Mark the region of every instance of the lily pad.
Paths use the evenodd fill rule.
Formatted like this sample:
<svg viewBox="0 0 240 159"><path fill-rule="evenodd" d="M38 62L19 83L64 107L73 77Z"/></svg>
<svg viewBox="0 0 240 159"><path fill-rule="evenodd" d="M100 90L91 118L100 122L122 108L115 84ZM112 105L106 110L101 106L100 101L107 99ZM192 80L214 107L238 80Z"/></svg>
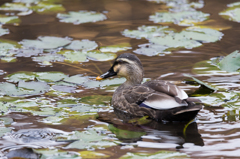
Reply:
<svg viewBox="0 0 240 159"><path fill-rule="evenodd" d="M84 62L87 60L87 57L85 53L80 51L64 50L57 53L60 54L64 56L65 58L64 60L67 62L73 63Z"/></svg>
<svg viewBox="0 0 240 159"><path fill-rule="evenodd" d="M6 81L12 82L16 82L14 83L21 81L21 80L23 81L27 81L34 80L35 78L35 73L31 72L27 72L22 71L15 73L9 75L4 78L8 80Z"/></svg>
<svg viewBox="0 0 240 159"><path fill-rule="evenodd" d="M239 22L240 22L240 3L238 2L234 2L236 3L232 3L227 5L228 7L227 9L219 13L219 15L220 15L224 18L232 21Z"/></svg>
<svg viewBox="0 0 240 159"><path fill-rule="evenodd" d="M0 10L13 11L26 11L30 9L24 4L22 3L7 3L3 4L0 8Z"/></svg>
<svg viewBox="0 0 240 159"><path fill-rule="evenodd" d="M49 158L54 159L80 159L79 155L76 153L74 153L70 151L64 151L56 149L34 149L34 153L35 152L39 154L41 154L41 158L39 159L51 159Z"/></svg>
<svg viewBox="0 0 240 159"><path fill-rule="evenodd" d="M5 82L4 83L0 83L0 94L4 95L13 96L30 96L35 95L42 94L48 91L49 90L49 86L46 83L42 82L33 82L35 81L29 82L19 81L17 88L14 84L13 84Z"/></svg>
<svg viewBox="0 0 240 159"><path fill-rule="evenodd" d="M97 106L102 105L107 105L109 104L112 97L113 96L108 96L96 95L92 95L90 96L82 97L80 100L81 103L83 103L91 105L99 105Z"/></svg>
<svg viewBox="0 0 240 159"><path fill-rule="evenodd" d="M39 54L43 53L43 50L41 49L37 49L30 48L26 49L18 49L13 51L14 54L17 54L14 56L19 57L26 57L37 56Z"/></svg>
<svg viewBox="0 0 240 159"><path fill-rule="evenodd" d="M209 14L201 12L202 11L183 11L181 12L157 12L149 17L149 20L154 22L155 23L169 23L180 24L183 20L187 20L192 22L192 24L199 22L201 22L207 20L209 18Z"/></svg>
<svg viewBox="0 0 240 159"><path fill-rule="evenodd" d="M220 89L210 84L197 79L197 78L194 77L190 75L184 74L184 76L192 78L192 79L201 85L202 85L210 89L215 91Z"/></svg>
<svg viewBox="0 0 240 159"><path fill-rule="evenodd" d="M31 47L41 49L52 49L67 45L68 44L71 42L68 38L64 38L49 36L41 36L36 40L26 40L26 39L21 41L20 44L21 44L26 47Z"/></svg>
<svg viewBox="0 0 240 159"><path fill-rule="evenodd" d="M75 40L71 42L72 43L67 46L66 45L66 49L78 50L87 51L93 50L97 48L98 46L96 42L94 41L90 41L86 39L84 40L79 41L81 40Z"/></svg>
<svg viewBox="0 0 240 159"><path fill-rule="evenodd" d="M37 5L29 7L31 9L37 12L38 13L50 13L57 12L61 12L65 11L65 8L60 4L55 4L43 2L39 2L38 4L37 2Z"/></svg>
<svg viewBox="0 0 240 159"><path fill-rule="evenodd" d="M67 149L72 148L81 149L98 148L107 147L116 146L117 144L111 141L111 142L106 139L106 136L104 136L100 134L93 130L88 130L83 132L75 131L73 135L68 139L73 140L79 140L72 143L65 147Z"/></svg>
<svg viewBox="0 0 240 159"><path fill-rule="evenodd" d="M5 42L1 43L0 44L0 56L4 57L8 57L13 55L16 53L12 52L8 52L11 50L17 49L16 48L16 46L12 44L8 43L3 43Z"/></svg>
<svg viewBox="0 0 240 159"><path fill-rule="evenodd" d="M7 34L9 34L9 30L8 29L4 29L0 27L0 36ZM1 20L0 18L0 22L1 24Z"/></svg>
<svg viewBox="0 0 240 159"><path fill-rule="evenodd" d="M0 23L3 24L15 23L19 23L20 21L19 17L17 16L6 16L0 15Z"/></svg>
<svg viewBox="0 0 240 159"><path fill-rule="evenodd" d="M95 61L107 61L115 59L117 56L116 54L112 53L103 53L99 51L90 51L88 52L87 53L88 59Z"/></svg>
<svg viewBox="0 0 240 159"><path fill-rule="evenodd" d="M47 54L43 54L40 56L36 57L32 57L33 61L35 61L39 63L39 64L44 66L48 65L52 65L51 61L52 62L59 61L64 61L65 57L63 55L57 54L53 54L49 53Z"/></svg>
<svg viewBox="0 0 240 159"><path fill-rule="evenodd" d="M37 80L38 78L38 81L53 82L59 81L63 79L68 77L68 76L61 72L37 72L35 73Z"/></svg>
<svg viewBox="0 0 240 159"><path fill-rule="evenodd" d="M64 79L65 82L73 83L79 85L81 85L88 80L88 77L81 75L75 75Z"/></svg>
<svg viewBox="0 0 240 159"><path fill-rule="evenodd" d="M4 125L9 125L14 122L12 118L6 117L0 117L0 122L3 122Z"/></svg>
<svg viewBox="0 0 240 159"><path fill-rule="evenodd" d="M154 56L158 55L163 56L161 55L172 53L168 51L164 51L169 48L167 46L159 45L148 43L149 44L144 44L138 45L140 48L133 51L135 53L148 56Z"/></svg>
<svg viewBox="0 0 240 159"><path fill-rule="evenodd" d="M222 59L218 64L218 65L222 71L223 70L229 72L235 72L239 70L240 66L240 53L239 51L235 51L233 52Z"/></svg>
<svg viewBox="0 0 240 159"><path fill-rule="evenodd" d="M189 156L187 154L178 152L170 151L159 151L155 153L142 153L144 152L136 153L131 153L129 152L125 155L119 158L122 159L144 159L148 158L150 159L150 158L154 159L155 158L164 159L168 159L172 158L176 159L189 158Z"/></svg>
<svg viewBox="0 0 240 159"><path fill-rule="evenodd" d="M149 39L153 37L160 36L162 36L170 32L173 32L173 30L168 28L168 26L146 26L142 25L144 26L138 27L138 30L131 30L125 29L122 33L123 35L127 37L139 39L144 38Z"/></svg>
<svg viewBox="0 0 240 159"><path fill-rule="evenodd" d="M201 46L203 42L204 43L215 42L221 39L223 35L222 33L216 30L212 29L196 27L191 27L184 30L180 32L179 33L166 27L148 26L149 27L143 26L138 28L138 30L125 30L123 31L123 35L134 38L145 38L149 40L150 44L146 44L140 45L140 49L135 50L136 53L148 55L149 56L153 55L157 55L160 53L158 52L165 53L170 53L169 50L177 48L185 48L189 49ZM146 46L151 46L147 49Z"/></svg>
<svg viewBox="0 0 240 159"><path fill-rule="evenodd" d="M117 53L115 52L125 51L129 49L132 49L131 45L128 43L123 43L121 44L108 46L102 47L100 47L100 51L103 52L110 52Z"/></svg>
<svg viewBox="0 0 240 159"><path fill-rule="evenodd" d="M1 62L4 62L2 63L7 62L16 62L17 60L17 58L15 57L2 57L1 60Z"/></svg>
<svg viewBox="0 0 240 159"><path fill-rule="evenodd" d="M60 22L71 23L75 24L76 25L80 24L85 23L93 22L102 21L108 18L103 14L101 13L97 13L93 11L87 12L89 11L83 11L75 12L71 11L67 14L60 14L62 13L57 14L57 18L61 19L60 20Z"/></svg>

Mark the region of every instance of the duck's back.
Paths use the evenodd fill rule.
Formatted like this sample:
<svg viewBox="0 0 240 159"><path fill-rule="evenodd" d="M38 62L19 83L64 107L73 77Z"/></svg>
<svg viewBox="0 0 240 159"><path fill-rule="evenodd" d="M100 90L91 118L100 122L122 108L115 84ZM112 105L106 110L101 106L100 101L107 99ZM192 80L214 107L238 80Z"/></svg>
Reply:
<svg viewBox="0 0 240 159"><path fill-rule="evenodd" d="M112 101L112 105L119 110L121 110L137 116L142 116L147 115L157 120L180 121L184 121L192 119L196 116L198 112L202 107L201 105L195 105L194 102L199 102L196 100L190 99L185 92L175 85L169 82L164 81L160 80L149 81L144 83L145 84L133 86L126 89L125 90L124 85L120 86L114 93Z"/></svg>

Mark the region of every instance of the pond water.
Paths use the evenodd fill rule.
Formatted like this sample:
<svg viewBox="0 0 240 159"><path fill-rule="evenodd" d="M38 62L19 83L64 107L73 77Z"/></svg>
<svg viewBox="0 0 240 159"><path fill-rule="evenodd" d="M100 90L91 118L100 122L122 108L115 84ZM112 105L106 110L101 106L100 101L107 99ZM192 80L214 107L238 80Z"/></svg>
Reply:
<svg viewBox="0 0 240 159"><path fill-rule="evenodd" d="M240 101L239 80L240 76L238 70L240 31L240 4L233 0L190 1L185 0L42 0L0 0L0 7L0 97L0 108L1 112L0 121L0 158L11 158L15 157L32 158L160 158L240 158L240 132L239 111ZM114 91L125 79L117 77L100 82L95 80L96 76L101 74L109 69L113 59L118 55L127 52L135 53L140 59L144 67L145 80L158 78L174 82L191 96L202 100L204 106L195 120L189 123L169 122L160 123L144 117L132 119L129 115L114 111L110 104L111 97ZM193 79L183 74L190 75L200 80Z"/></svg>

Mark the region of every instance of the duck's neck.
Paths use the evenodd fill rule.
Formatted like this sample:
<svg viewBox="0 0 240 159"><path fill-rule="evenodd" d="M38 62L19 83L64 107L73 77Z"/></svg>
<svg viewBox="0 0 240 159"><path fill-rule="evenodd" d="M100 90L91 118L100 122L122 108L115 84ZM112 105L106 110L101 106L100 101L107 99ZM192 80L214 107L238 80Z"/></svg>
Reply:
<svg viewBox="0 0 240 159"><path fill-rule="evenodd" d="M124 78L126 78L126 82L123 84L125 88L126 88L136 85L141 84L141 83L143 79L143 74L142 70L136 70L130 73L132 74L126 77Z"/></svg>

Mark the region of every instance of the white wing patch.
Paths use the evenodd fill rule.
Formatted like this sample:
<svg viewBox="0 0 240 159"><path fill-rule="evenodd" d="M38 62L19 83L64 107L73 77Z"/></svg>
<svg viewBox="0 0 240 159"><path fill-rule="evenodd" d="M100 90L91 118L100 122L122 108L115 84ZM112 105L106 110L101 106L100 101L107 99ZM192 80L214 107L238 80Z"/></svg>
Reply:
<svg viewBox="0 0 240 159"><path fill-rule="evenodd" d="M174 98L162 93L158 94L160 93L153 93L150 97L143 102L143 104L144 104L152 108L157 109L169 109L178 107L183 106L188 106L187 103L183 104L177 103L175 99L176 98Z"/></svg>

